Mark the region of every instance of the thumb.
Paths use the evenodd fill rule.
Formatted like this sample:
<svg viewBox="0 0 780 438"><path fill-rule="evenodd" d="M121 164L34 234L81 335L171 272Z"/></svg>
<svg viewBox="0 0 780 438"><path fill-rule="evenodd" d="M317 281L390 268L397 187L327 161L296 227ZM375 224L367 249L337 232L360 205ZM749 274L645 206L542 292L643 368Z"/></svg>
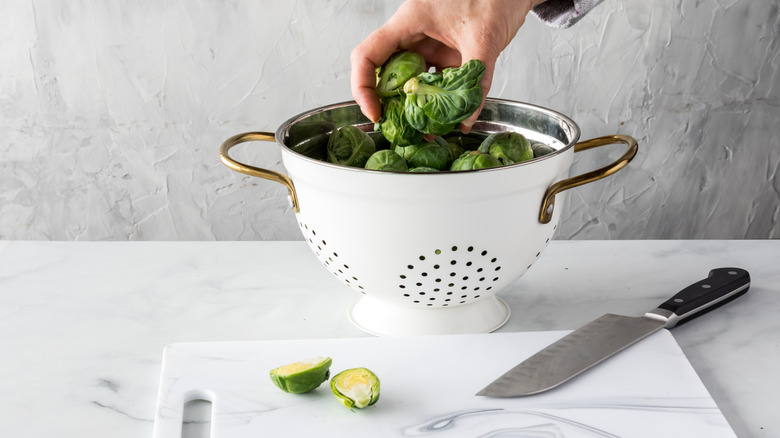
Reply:
<svg viewBox="0 0 780 438"><path fill-rule="evenodd" d="M491 86L496 63L497 55L487 54L469 56L467 53L464 53L462 58L464 63L472 59L479 59L485 66L485 70L479 84L482 88L482 100L477 110L470 116L461 123L461 131L464 133L468 133L477 120L482 109Z"/></svg>

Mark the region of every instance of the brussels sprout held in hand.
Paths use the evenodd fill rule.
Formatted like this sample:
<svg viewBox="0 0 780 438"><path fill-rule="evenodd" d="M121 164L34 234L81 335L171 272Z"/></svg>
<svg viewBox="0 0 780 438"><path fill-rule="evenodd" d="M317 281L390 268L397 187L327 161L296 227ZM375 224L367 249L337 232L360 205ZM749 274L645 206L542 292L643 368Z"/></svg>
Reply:
<svg viewBox="0 0 780 438"><path fill-rule="evenodd" d="M423 141L423 133L417 130L409 124L404 115L404 109L401 97L397 97L383 100L383 114L381 119L376 128L381 131L383 136L388 140L393 147L398 146L406 146L416 144Z"/></svg>
<svg viewBox="0 0 780 438"><path fill-rule="evenodd" d="M424 109L417 104L418 101L414 98L408 98L404 100L404 116L408 123L418 132L436 136L443 135L454 130L458 123L443 123L431 118L427 117Z"/></svg>
<svg viewBox="0 0 780 438"><path fill-rule="evenodd" d="M274 384L285 392L297 394L309 392L315 389L328 379L330 372L329 368L332 362L331 358L327 357L317 357L305 360L282 366L271 370L270 377Z"/></svg>
<svg viewBox="0 0 780 438"><path fill-rule="evenodd" d="M400 95L404 85L409 79L418 75L426 70L426 61L420 54L408 51L394 53L377 71L377 84L375 88L379 97L383 98Z"/></svg>
<svg viewBox="0 0 780 438"><path fill-rule="evenodd" d="M350 409L355 408L361 409L376 403L380 394L380 382L377 376L372 372L365 368L355 368L340 372L331 379L330 383L331 389L336 398L345 406Z"/></svg>
<svg viewBox="0 0 780 438"><path fill-rule="evenodd" d="M483 92L479 82L484 74L485 66L481 61L475 59L469 61L459 68L451 68L445 69L440 73L422 73L406 82L403 90L406 95L404 105L405 115L409 123L416 129L426 134L443 135L451 131L456 125L470 116L478 109L481 103Z"/></svg>

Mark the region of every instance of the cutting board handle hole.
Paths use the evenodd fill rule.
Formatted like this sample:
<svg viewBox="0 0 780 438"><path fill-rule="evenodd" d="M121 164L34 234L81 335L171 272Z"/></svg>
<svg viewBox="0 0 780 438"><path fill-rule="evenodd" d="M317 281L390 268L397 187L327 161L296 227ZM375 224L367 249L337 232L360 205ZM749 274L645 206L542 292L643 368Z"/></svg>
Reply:
<svg viewBox="0 0 780 438"><path fill-rule="evenodd" d="M202 399L194 399L185 403L183 407L181 438L210 438L210 434L212 413L212 405L211 401Z"/></svg>

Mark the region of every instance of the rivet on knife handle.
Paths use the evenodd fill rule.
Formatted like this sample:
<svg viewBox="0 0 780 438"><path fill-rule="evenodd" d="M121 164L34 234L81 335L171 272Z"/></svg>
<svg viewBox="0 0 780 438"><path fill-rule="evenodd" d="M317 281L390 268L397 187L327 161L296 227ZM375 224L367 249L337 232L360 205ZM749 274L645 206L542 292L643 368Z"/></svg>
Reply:
<svg viewBox="0 0 780 438"><path fill-rule="evenodd" d="M745 269L725 267L711 270L708 277L687 287L663 303L657 308L645 314L646 317L660 319L666 322L665 327L670 328L676 325L694 318L718 307L746 293L750 284L750 275Z"/></svg>

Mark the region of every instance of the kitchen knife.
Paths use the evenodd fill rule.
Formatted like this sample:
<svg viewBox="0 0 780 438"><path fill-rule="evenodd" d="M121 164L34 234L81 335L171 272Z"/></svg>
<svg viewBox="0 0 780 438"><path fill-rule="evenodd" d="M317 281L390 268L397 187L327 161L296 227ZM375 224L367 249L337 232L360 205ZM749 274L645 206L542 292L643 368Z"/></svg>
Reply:
<svg viewBox="0 0 780 438"><path fill-rule="evenodd" d="M708 277L685 288L655 309L640 317L633 317L607 314L572 332L524 361L487 386L475 395L494 397L517 397L539 393L554 388L662 328L669 328L707 312L747 292L750 285L750 276L746 270L738 268L719 268L711 270Z"/></svg>

